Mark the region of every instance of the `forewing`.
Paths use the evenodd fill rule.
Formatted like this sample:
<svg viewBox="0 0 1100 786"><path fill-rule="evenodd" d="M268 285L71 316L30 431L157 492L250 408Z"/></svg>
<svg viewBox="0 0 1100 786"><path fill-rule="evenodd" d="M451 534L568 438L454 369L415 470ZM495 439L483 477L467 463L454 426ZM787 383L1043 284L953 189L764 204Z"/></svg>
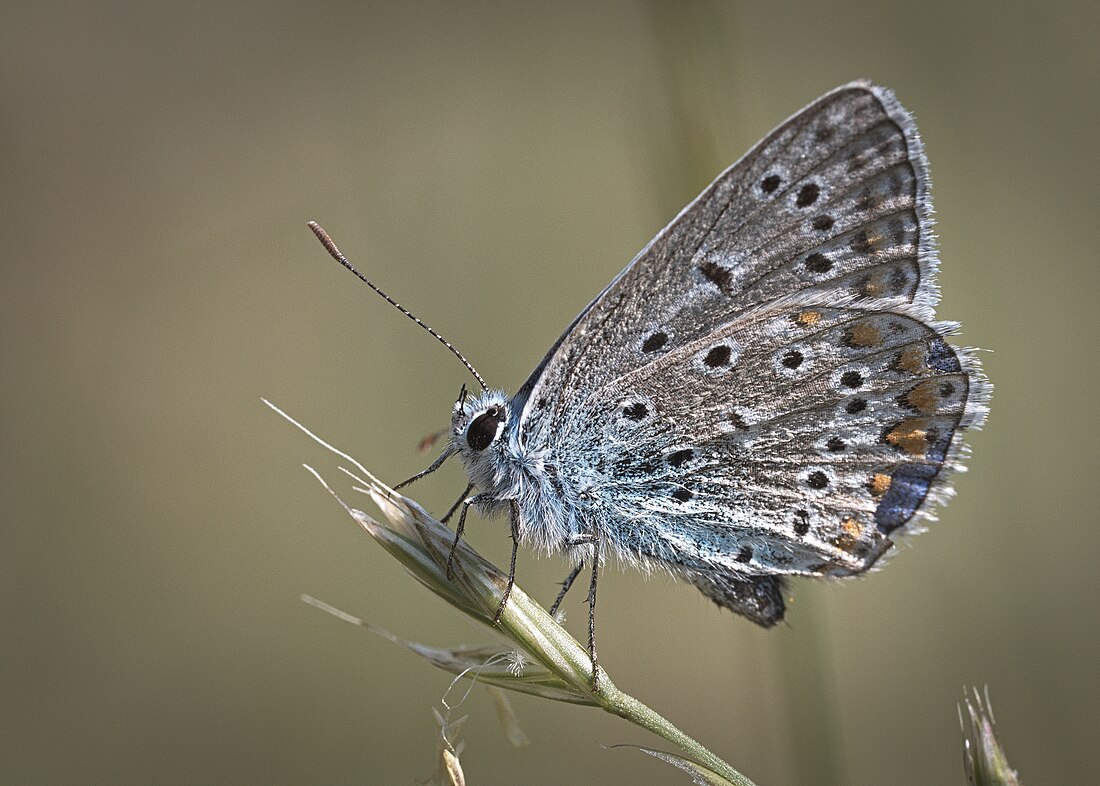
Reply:
<svg viewBox="0 0 1100 786"><path fill-rule="evenodd" d="M723 174L662 231L571 325L515 398L522 408L521 437L531 445L545 444L580 400L613 380L700 338L755 306L804 290L828 294L832 303L854 302L873 309L910 305L911 313L928 320L936 300L926 165L914 124L889 91L858 81L827 94L786 121Z"/></svg>

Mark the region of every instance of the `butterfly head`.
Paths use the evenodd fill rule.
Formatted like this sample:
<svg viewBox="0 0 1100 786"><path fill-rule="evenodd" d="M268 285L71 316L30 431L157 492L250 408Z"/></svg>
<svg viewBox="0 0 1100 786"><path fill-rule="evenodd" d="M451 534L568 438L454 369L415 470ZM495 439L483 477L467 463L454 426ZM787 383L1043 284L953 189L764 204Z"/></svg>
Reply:
<svg viewBox="0 0 1100 786"><path fill-rule="evenodd" d="M482 453L495 443L504 432L509 416L508 399L502 391L488 391L475 398L468 397L464 388L455 404L452 414L452 437L453 443L463 455L470 456Z"/></svg>

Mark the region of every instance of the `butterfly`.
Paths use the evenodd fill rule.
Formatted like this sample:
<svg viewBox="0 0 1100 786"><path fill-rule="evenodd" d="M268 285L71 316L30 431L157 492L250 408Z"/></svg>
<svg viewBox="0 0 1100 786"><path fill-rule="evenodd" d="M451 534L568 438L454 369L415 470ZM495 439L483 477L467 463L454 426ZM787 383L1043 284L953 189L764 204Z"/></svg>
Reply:
<svg viewBox="0 0 1100 786"><path fill-rule="evenodd" d="M947 476L960 465L962 433L983 421L989 387L973 354L945 341L958 325L935 321L937 258L932 229L928 166L914 122L889 90L859 80L828 92L780 125L683 209L574 320L514 396L485 386L479 395L462 394L454 405L446 450L417 480L458 455L469 478L454 541L459 543L470 506L487 516L508 516L513 542L509 579L497 615L506 607L520 542L544 553L566 552L575 564L552 611L586 564L590 567L589 641L594 687L598 687L595 614L598 571L609 555L644 570L663 569L691 583L715 603L766 627L784 619L786 576L845 577L864 573L890 551L896 537L923 520L948 496Z"/></svg>

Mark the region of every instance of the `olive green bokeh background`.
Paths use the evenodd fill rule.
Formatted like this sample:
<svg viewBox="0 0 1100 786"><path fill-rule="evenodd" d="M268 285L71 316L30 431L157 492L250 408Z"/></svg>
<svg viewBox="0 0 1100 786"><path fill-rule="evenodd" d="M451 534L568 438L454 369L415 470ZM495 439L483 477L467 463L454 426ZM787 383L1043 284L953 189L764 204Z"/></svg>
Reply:
<svg viewBox="0 0 1100 786"><path fill-rule="evenodd" d="M0 543L0 778L8 782L285 782L407 783L432 771L435 743L431 712L449 679L402 651L300 603L304 591L409 637L440 645L487 637L422 590L345 517L299 464L309 460L339 483L334 462L260 404L264 394L393 482L426 465L413 449L423 434L442 426L465 372L446 352L329 260L304 225L316 217L360 266L464 349L490 382L514 390L571 318L677 210L775 124L830 87L863 75L892 87L918 120L932 164L943 261L941 317L961 320L996 386L989 423L941 521L868 579L836 585L796 581L788 626L767 633L716 609L690 587L611 570L601 585L601 658L619 686L651 704L761 784L962 784L957 703L964 685L988 683L1009 758L1030 784L1095 782L1100 608L1096 395L1098 20L1095 4L846 3L842 4L435 4L399 11L386 4L4 4L0 21L0 198L3 210L3 525ZM511 749L483 692L468 699L464 762L470 783L686 783L688 778L639 753L600 744L660 742L594 710L515 698L531 747ZM521 553L520 584L548 600L567 565ZM414 489L437 512L463 488L455 465ZM509 549L502 525L472 520L469 538L499 560ZM583 591L568 601L574 631L583 636Z"/></svg>

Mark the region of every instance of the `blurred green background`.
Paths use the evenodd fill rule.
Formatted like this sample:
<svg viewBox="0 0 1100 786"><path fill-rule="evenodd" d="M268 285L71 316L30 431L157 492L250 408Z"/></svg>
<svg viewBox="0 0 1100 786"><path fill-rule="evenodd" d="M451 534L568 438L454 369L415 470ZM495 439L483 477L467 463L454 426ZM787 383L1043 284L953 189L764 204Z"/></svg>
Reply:
<svg viewBox="0 0 1100 786"><path fill-rule="evenodd" d="M450 680L405 652L301 603L303 591L411 638L445 646L488 636L425 592L364 536L299 465L308 460L345 490L330 458L260 404L266 395L392 482L426 465L414 448L422 435L443 426L465 371L441 348L330 261L304 224L317 218L362 268L462 348L491 383L514 390L578 310L709 180L785 117L833 86L864 75L890 87L917 117L931 160L943 258L941 317L964 321L963 343L979 346L995 391L987 430L972 436L973 458L939 524L908 543L883 572L844 584L796 582L788 626L768 633L718 610L690 587L612 570L601 584L601 659L614 679L763 785L963 783L957 709L964 685L988 683L1008 756L1029 784L1095 782L1098 686L1097 355L1098 10L1090 3L550 3L473 4L5 3L0 11L0 201L3 217L3 525L0 543L0 777L7 782L409 783L432 772L436 742L432 714ZM687 783L687 777L640 753L601 745L661 742L598 711L518 697L514 704L532 745L516 750L504 740L488 697L476 690L467 701L464 763L470 783ZM520 583L548 601L568 566L521 552ZM439 513L464 486L453 465L415 488L417 498ZM471 520L470 541L499 561L509 553L504 526ZM567 602L573 630L583 637L583 591Z"/></svg>

